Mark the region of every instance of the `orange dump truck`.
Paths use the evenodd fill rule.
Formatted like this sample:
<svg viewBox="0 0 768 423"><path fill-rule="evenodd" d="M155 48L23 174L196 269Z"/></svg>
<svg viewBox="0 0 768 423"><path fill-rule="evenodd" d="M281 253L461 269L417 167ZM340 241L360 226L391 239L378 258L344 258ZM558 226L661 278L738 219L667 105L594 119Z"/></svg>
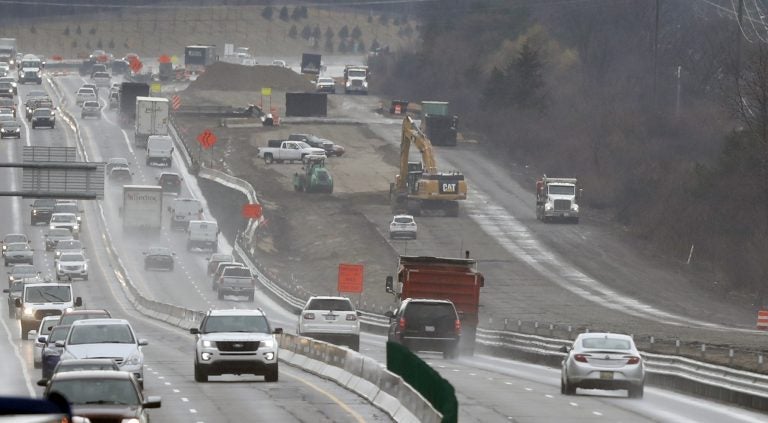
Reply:
<svg viewBox="0 0 768 423"><path fill-rule="evenodd" d="M399 301L409 298L451 300L459 313L462 325L462 349L464 353L473 353L476 330L479 320L479 308L480 288L484 286L484 277L477 269L477 261L469 258L447 258L420 256L400 256L396 287L392 276L386 278L386 292L396 295Z"/></svg>

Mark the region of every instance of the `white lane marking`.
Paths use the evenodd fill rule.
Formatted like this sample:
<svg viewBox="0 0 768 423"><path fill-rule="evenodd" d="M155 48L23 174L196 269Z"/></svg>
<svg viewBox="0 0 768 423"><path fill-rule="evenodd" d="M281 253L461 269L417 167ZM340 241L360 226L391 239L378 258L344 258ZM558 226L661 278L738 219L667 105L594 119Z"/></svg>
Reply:
<svg viewBox="0 0 768 423"><path fill-rule="evenodd" d="M180 393L180 390L178 389L173 389L173 392L176 393Z"/></svg>
<svg viewBox="0 0 768 423"><path fill-rule="evenodd" d="M476 376L476 373L469 373L470 376Z"/></svg>
<svg viewBox="0 0 768 423"><path fill-rule="evenodd" d="M30 128L26 121L26 117L21 117L23 118L19 119L23 125L25 129L25 142L26 146L31 146L30 132ZM22 108L23 104L21 99L19 96L19 104L17 108L17 119L19 118ZM25 106L24 109L26 111Z"/></svg>
<svg viewBox="0 0 768 423"><path fill-rule="evenodd" d="M508 382L503 382L507 385L513 385L513 383L511 382L506 381Z"/></svg>
<svg viewBox="0 0 768 423"><path fill-rule="evenodd" d="M164 383L166 386L170 386L172 384L170 382L166 382Z"/></svg>
<svg viewBox="0 0 768 423"><path fill-rule="evenodd" d="M28 372L27 367L21 355L19 347L17 346L12 337L11 331L4 319L0 319L0 322L6 332L8 341L8 345L12 348L17 359L21 365L22 372L29 395L33 397L36 396L35 391Z"/></svg>
<svg viewBox="0 0 768 423"><path fill-rule="evenodd" d="M578 406L578 404L574 402L569 402L569 405L576 407Z"/></svg>
<svg viewBox="0 0 768 423"><path fill-rule="evenodd" d="M190 413L196 414L197 412L197 410L195 409L189 409Z"/></svg>
<svg viewBox="0 0 768 423"><path fill-rule="evenodd" d="M184 397L182 397L181 400L183 402L188 402L189 400L188 398Z"/></svg>
<svg viewBox="0 0 768 423"><path fill-rule="evenodd" d="M528 387L523 388L527 391L533 391L533 389Z"/></svg>
<svg viewBox="0 0 768 423"><path fill-rule="evenodd" d="M604 415L602 413L597 411L594 411L591 413L597 416L600 416Z"/></svg>
<svg viewBox="0 0 768 423"><path fill-rule="evenodd" d="M551 399L554 397L550 394L545 394L545 397Z"/></svg>

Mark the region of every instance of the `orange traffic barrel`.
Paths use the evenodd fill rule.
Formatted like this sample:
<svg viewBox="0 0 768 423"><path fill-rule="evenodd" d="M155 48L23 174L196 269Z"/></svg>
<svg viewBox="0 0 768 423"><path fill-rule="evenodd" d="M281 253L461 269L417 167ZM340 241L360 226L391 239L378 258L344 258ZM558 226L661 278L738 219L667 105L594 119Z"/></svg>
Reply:
<svg viewBox="0 0 768 423"><path fill-rule="evenodd" d="M760 330L768 330L768 310L760 310L758 311L757 322L757 329Z"/></svg>

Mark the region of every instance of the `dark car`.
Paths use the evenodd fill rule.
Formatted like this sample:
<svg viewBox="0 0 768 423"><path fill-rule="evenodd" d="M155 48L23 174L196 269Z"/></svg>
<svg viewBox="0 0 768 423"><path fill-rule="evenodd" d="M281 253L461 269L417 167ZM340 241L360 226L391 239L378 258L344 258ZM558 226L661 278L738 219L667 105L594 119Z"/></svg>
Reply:
<svg viewBox="0 0 768 423"><path fill-rule="evenodd" d="M15 121L5 121L0 124L0 139L5 138L16 138L21 139L21 126L19 122Z"/></svg>
<svg viewBox="0 0 768 423"><path fill-rule="evenodd" d="M70 325L56 325L47 337L41 336L36 339L43 344L42 353L42 377L46 379L50 378L53 374L53 370L59 362L61 354L64 348L56 346L56 341L65 341L70 329Z"/></svg>
<svg viewBox="0 0 768 423"><path fill-rule="evenodd" d="M107 310L101 309L74 309L76 310L66 311L62 315L59 321L59 325L70 325L74 322L79 320L90 319L96 319L111 318L110 314Z"/></svg>
<svg viewBox="0 0 768 423"><path fill-rule="evenodd" d="M98 370L105 371L121 371L115 360L110 358L94 358L92 359L76 359L60 361L54 369L53 374L78 371L94 371Z"/></svg>
<svg viewBox="0 0 768 423"><path fill-rule="evenodd" d="M391 319L388 334L388 341L399 343L413 351L437 351L442 352L445 358L458 358L461 327L459 317L453 303L447 300L405 299L394 313L390 311L385 314Z"/></svg>
<svg viewBox="0 0 768 423"><path fill-rule="evenodd" d="M46 108L39 108L34 111L32 115L31 122L32 129L37 129L35 128L42 127L55 128L55 115L52 109Z"/></svg>
<svg viewBox="0 0 768 423"><path fill-rule="evenodd" d="M31 223L33 226L37 224L42 223L49 224L52 215L56 204L56 200L52 198L45 198L41 199L37 199L29 206L32 207L31 214Z"/></svg>
<svg viewBox="0 0 768 423"><path fill-rule="evenodd" d="M23 280L19 280L10 283L10 287L8 289L4 289L3 292L7 293L8 311L8 318L16 318L16 309L15 302L17 298L21 298L23 292L24 286Z"/></svg>
<svg viewBox="0 0 768 423"><path fill-rule="evenodd" d="M44 397L48 398L54 393L62 395L66 398L72 408L73 415L88 418L94 422L148 422L150 418L148 409L161 408L161 398L154 396L144 397L140 388L134 377L129 372L117 371L89 370L84 371L58 372L48 380L43 379L37 382L39 386L45 386Z"/></svg>
<svg viewBox="0 0 768 423"><path fill-rule="evenodd" d="M164 193L172 193L178 195L181 193L181 183L183 179L179 174L170 172L162 172L157 179L157 185L161 186Z"/></svg>
<svg viewBox="0 0 768 423"><path fill-rule="evenodd" d="M288 138L290 140L303 141L313 147L324 149L327 157L335 156L339 157L343 155L345 151L343 147L332 142L332 141L309 134L290 134Z"/></svg>
<svg viewBox="0 0 768 423"><path fill-rule="evenodd" d="M156 269L173 271L174 267L174 258L175 254L170 249L163 247L153 247L143 253L145 255L144 264L144 270Z"/></svg>
<svg viewBox="0 0 768 423"><path fill-rule="evenodd" d="M219 264L223 262L234 262L234 257L230 254L218 253L214 253L206 260L208 261L207 272L208 275L212 275L216 270Z"/></svg>
<svg viewBox="0 0 768 423"><path fill-rule="evenodd" d="M14 89L13 85L9 82L0 82L0 97L14 98Z"/></svg>

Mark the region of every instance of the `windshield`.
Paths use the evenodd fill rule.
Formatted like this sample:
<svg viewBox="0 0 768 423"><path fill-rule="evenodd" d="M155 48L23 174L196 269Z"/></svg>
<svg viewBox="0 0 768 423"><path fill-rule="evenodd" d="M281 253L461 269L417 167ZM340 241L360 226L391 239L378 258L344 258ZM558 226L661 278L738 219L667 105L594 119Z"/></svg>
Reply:
<svg viewBox="0 0 768 423"><path fill-rule="evenodd" d="M134 338L129 326L126 324L89 324L80 326L76 325L73 327L68 341L68 345L111 343L130 344L135 343Z"/></svg>
<svg viewBox="0 0 768 423"><path fill-rule="evenodd" d="M264 316L208 316L202 328L202 333L235 332L248 332L269 333L269 326Z"/></svg>
<svg viewBox="0 0 768 423"><path fill-rule="evenodd" d="M347 74L351 77L365 78L366 76L366 71L362 70L349 70Z"/></svg>
<svg viewBox="0 0 768 423"><path fill-rule="evenodd" d="M76 213L78 212L78 208L76 205L72 204L58 204L60 205L56 205L54 210L55 212L70 213Z"/></svg>
<svg viewBox="0 0 768 423"><path fill-rule="evenodd" d="M139 406L139 397L136 389L129 378L120 378L101 378L66 380L54 380L49 389L49 393L56 392L64 396L70 404L110 404Z"/></svg>
<svg viewBox="0 0 768 423"><path fill-rule="evenodd" d="M51 319L46 318L41 324L41 329L39 333L39 335L46 335L50 334L55 327L55 326L59 324L57 318Z"/></svg>
<svg viewBox="0 0 768 423"><path fill-rule="evenodd" d="M56 247L59 250L70 250L81 249L82 247L80 241L76 240L65 240L59 242Z"/></svg>
<svg viewBox="0 0 768 423"><path fill-rule="evenodd" d="M64 361L59 364L56 369L56 373L59 373L75 371L100 370L120 370L114 362L110 363L104 362L106 363L97 362L85 363L75 360L67 360L69 361Z"/></svg>
<svg viewBox="0 0 768 423"><path fill-rule="evenodd" d="M49 236L52 237L72 237L71 233L68 229L64 228L55 228L51 230L50 229Z"/></svg>
<svg viewBox="0 0 768 423"><path fill-rule="evenodd" d="M412 218L402 217L398 217L394 219L395 223L403 224L412 223L413 221L413 219Z"/></svg>
<svg viewBox="0 0 768 423"><path fill-rule="evenodd" d="M41 67L41 61L37 60L27 60L22 62L21 67L24 68L37 68Z"/></svg>
<svg viewBox="0 0 768 423"><path fill-rule="evenodd" d="M250 271L248 268L238 267L232 267L230 268L226 268L223 273L223 276L230 277L245 277L249 278L252 276Z"/></svg>
<svg viewBox="0 0 768 423"><path fill-rule="evenodd" d="M82 313L66 314L61 317L59 324L65 325L69 325L78 320L97 319L109 318L110 316L106 313L98 313L90 312L88 313Z"/></svg>
<svg viewBox="0 0 768 423"><path fill-rule="evenodd" d="M70 302L72 298L71 293L71 288L68 286L30 286L25 288L25 302L35 303L52 302Z"/></svg>
<svg viewBox="0 0 768 423"><path fill-rule="evenodd" d="M297 145L302 149L311 148L311 146L305 142L302 141L297 143Z"/></svg>
<svg viewBox="0 0 768 423"><path fill-rule="evenodd" d="M575 191L575 187L567 185L549 185L549 195L574 195Z"/></svg>
<svg viewBox="0 0 768 423"><path fill-rule="evenodd" d="M80 262L84 261L84 258L82 254L62 254L60 258L60 262Z"/></svg>
<svg viewBox="0 0 768 423"><path fill-rule="evenodd" d="M38 109L34 111L34 116L49 116L51 115L51 111L46 109Z"/></svg>
<svg viewBox="0 0 768 423"><path fill-rule="evenodd" d="M587 338L582 340L582 346L587 349L597 349L620 350L630 350L631 346L630 341L622 339L608 338Z"/></svg>
<svg viewBox="0 0 768 423"><path fill-rule="evenodd" d="M36 273L36 269L32 266L14 266L11 271L11 275L18 277L20 276L27 275L35 275Z"/></svg>
<svg viewBox="0 0 768 423"><path fill-rule="evenodd" d="M9 244L7 250L10 251L22 251L29 250L29 245L26 243L16 243L12 244Z"/></svg>
<svg viewBox="0 0 768 423"><path fill-rule="evenodd" d="M7 244L10 243L27 242L27 238L25 235L19 234L15 234L11 235L7 235L4 239L3 242Z"/></svg>
<svg viewBox="0 0 768 423"><path fill-rule="evenodd" d="M53 215L51 219L52 222L72 222L75 220L75 216L69 215Z"/></svg>
<svg viewBox="0 0 768 423"><path fill-rule="evenodd" d="M69 326L57 325L52 328L49 336L48 341L50 344L54 344L57 341L64 341L66 338L70 328Z"/></svg>
<svg viewBox="0 0 768 423"><path fill-rule="evenodd" d="M345 299L312 299L309 303L306 308L308 310L321 310L344 311L355 311L350 301Z"/></svg>
<svg viewBox="0 0 768 423"><path fill-rule="evenodd" d="M23 290L24 286L24 282L22 281L16 281L11 284L10 289L11 292L20 292Z"/></svg>

